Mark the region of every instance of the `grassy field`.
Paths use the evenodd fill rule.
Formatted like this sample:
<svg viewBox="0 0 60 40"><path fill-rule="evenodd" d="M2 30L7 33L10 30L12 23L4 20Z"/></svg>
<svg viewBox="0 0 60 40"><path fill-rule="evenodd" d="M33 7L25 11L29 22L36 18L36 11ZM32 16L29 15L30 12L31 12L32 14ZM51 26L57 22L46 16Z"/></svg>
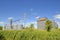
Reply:
<svg viewBox="0 0 60 40"><path fill-rule="evenodd" d="M47 30L43 30L31 29L24 29L22 30L0 30L0 40L60 40L60 29L52 30L49 32L45 31Z"/></svg>

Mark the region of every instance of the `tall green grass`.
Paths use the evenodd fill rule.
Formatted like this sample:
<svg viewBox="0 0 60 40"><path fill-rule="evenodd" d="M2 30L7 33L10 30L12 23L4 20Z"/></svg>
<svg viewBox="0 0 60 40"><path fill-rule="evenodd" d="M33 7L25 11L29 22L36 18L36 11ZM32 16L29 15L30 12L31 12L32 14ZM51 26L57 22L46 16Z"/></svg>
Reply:
<svg viewBox="0 0 60 40"><path fill-rule="evenodd" d="M31 29L24 29L22 30L0 30L0 40L60 40L60 30L59 29L53 30L52 30L49 32L45 31L47 30L43 30Z"/></svg>

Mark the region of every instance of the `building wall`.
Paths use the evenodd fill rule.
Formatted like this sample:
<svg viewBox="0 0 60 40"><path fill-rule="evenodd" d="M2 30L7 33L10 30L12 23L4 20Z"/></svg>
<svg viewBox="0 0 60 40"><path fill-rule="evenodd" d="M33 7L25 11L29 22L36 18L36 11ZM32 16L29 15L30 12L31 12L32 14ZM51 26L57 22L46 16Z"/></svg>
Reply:
<svg viewBox="0 0 60 40"><path fill-rule="evenodd" d="M19 30L23 29L23 25L17 24L11 26L14 27L11 29L11 27L10 25L5 25L3 28L3 30L15 30Z"/></svg>
<svg viewBox="0 0 60 40"><path fill-rule="evenodd" d="M37 28L39 29L43 29L41 30L45 29L45 21L39 21L41 22L37 22Z"/></svg>
<svg viewBox="0 0 60 40"><path fill-rule="evenodd" d="M37 29L41 29L44 30L45 28L45 24L46 20L42 20L41 18L37 20ZM53 20L51 20L52 22L52 26L54 29L58 28L58 24Z"/></svg>
<svg viewBox="0 0 60 40"><path fill-rule="evenodd" d="M48 19L46 18L38 18L37 21L37 29L39 29L44 30L45 28L45 21Z"/></svg>

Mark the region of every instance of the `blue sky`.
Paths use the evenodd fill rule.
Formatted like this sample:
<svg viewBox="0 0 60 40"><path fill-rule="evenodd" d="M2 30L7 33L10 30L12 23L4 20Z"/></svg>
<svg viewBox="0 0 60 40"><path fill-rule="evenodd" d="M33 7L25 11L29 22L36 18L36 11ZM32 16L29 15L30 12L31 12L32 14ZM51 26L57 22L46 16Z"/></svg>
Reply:
<svg viewBox="0 0 60 40"><path fill-rule="evenodd" d="M42 17L46 17L50 19L55 20L58 22L60 22L59 19L60 21L60 0L0 0L0 23L4 22L7 23L8 23L9 20L8 19L9 17L13 17L15 21L16 20L20 18L22 21L23 23L24 15L25 13L26 15L26 19L27 23L33 22L36 21L36 17L38 16ZM54 19L54 17L55 17L55 18ZM58 17L59 17L59 18L58 19Z"/></svg>

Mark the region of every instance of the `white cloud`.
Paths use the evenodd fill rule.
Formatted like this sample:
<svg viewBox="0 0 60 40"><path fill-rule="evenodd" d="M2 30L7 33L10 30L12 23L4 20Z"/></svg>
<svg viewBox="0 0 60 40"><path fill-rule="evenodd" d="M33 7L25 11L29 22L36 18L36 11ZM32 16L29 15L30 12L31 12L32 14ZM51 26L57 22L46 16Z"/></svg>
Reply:
<svg viewBox="0 0 60 40"><path fill-rule="evenodd" d="M60 18L60 14L56 14L54 17L55 22L57 23L59 28L60 28L60 20L59 22ZM58 21L58 19L59 19L59 20Z"/></svg>
<svg viewBox="0 0 60 40"><path fill-rule="evenodd" d="M54 16L54 18L59 19L60 19L60 14L58 14Z"/></svg>
<svg viewBox="0 0 60 40"><path fill-rule="evenodd" d="M37 19L41 17L37 16L36 19L37 17Z"/></svg>
<svg viewBox="0 0 60 40"><path fill-rule="evenodd" d="M8 19L13 19L13 17L9 17Z"/></svg>
<svg viewBox="0 0 60 40"><path fill-rule="evenodd" d="M0 22L0 24L4 24L4 22Z"/></svg>

